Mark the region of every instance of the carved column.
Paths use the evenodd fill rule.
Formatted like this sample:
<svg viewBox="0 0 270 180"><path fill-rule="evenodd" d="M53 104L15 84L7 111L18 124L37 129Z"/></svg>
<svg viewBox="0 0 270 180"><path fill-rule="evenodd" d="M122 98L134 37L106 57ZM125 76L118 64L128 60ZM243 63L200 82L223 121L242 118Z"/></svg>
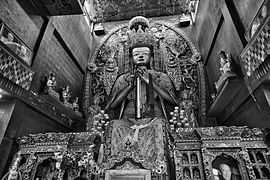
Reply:
<svg viewBox="0 0 270 180"><path fill-rule="evenodd" d="M22 179L27 180L33 179L34 178L33 171L32 171L34 166L36 166L40 163L37 163L37 158L34 153L31 153L29 157L26 162L26 166L25 169L22 174Z"/></svg>

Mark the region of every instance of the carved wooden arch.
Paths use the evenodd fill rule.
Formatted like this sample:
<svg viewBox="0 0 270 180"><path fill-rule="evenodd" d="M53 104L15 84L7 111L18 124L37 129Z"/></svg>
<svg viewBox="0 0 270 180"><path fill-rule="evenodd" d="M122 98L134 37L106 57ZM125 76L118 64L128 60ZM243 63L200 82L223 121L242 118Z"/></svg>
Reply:
<svg viewBox="0 0 270 180"><path fill-rule="evenodd" d="M193 54L198 53L199 53L199 52L192 41L186 33L187 32L185 32L181 29L178 28L174 26L170 23L163 21L157 21L153 24L159 23L164 25L175 31L176 33L180 35L187 41L189 46L191 49Z"/></svg>
<svg viewBox="0 0 270 180"><path fill-rule="evenodd" d="M92 78L90 69L93 64L94 64L98 54L100 50L106 43L111 36L121 29L124 28L128 27L128 23L126 23L112 29L100 42L95 49L91 57L88 62L88 67L89 67L86 74L85 83L83 106L84 111L88 119L88 109L90 106L93 95L91 91L91 86ZM206 112L206 93L205 80L203 68L203 66L199 61L198 66L198 81L201 83L198 83L199 87L199 92L200 92L199 96L201 103L199 103L200 108L198 108L200 112L198 114L205 116ZM151 23L150 22L150 27L156 24L160 24L165 26L173 31L184 39L190 49L192 53L192 55L197 54L198 56L197 62L200 58L200 54L196 48L194 44L187 34L182 30L165 21L155 21ZM198 117L199 119L203 119L204 118Z"/></svg>
<svg viewBox="0 0 270 180"><path fill-rule="evenodd" d="M34 179L35 177L38 166L45 160L49 158L51 158L55 160L55 161L58 161L54 159L54 157L52 153L47 153L49 154L45 153L41 153L43 154L35 154L35 161L33 165L31 171L32 169L31 175L31 179Z"/></svg>
<svg viewBox="0 0 270 180"><path fill-rule="evenodd" d="M125 27L128 27L128 23L124 23L124 24L117 26L111 30L109 32L100 42L95 49L93 53L88 62L88 64L94 62L98 52L100 49L106 42L110 37L112 35L119 30ZM191 39L189 37L183 30L176 27L167 22L163 21L156 21L153 23L150 24L152 25L157 23L162 24L168 27L176 32L180 35L187 41L193 52L193 54L195 53L199 53Z"/></svg>
<svg viewBox="0 0 270 180"><path fill-rule="evenodd" d="M238 167L241 173L241 176L242 180L249 180L249 178L245 163L242 158L239 152L240 152L240 150L238 151L234 150L224 151L209 151L208 149L204 148L202 148L203 163L204 165L205 172L206 178L207 180L211 180L214 179L212 163L217 157L222 155L223 154L229 155L230 156L235 160L237 161Z"/></svg>

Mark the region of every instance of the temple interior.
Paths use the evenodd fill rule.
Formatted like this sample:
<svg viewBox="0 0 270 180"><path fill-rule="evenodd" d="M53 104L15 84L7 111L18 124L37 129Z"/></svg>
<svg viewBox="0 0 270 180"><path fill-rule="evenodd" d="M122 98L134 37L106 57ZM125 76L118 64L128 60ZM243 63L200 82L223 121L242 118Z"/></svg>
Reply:
<svg viewBox="0 0 270 180"><path fill-rule="evenodd" d="M251 180L270 179L270 0L114 0L0 0L0 180L7 180L179 180Z"/></svg>

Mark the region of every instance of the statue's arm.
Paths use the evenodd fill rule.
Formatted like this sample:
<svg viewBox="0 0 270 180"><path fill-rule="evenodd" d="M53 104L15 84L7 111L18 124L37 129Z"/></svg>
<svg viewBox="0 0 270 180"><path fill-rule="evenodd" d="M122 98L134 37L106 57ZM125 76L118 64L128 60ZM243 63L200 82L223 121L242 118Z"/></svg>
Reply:
<svg viewBox="0 0 270 180"><path fill-rule="evenodd" d="M133 85L130 84L122 90L120 91L115 95L108 108L115 108L119 103L123 101L132 90L134 88Z"/></svg>
<svg viewBox="0 0 270 180"><path fill-rule="evenodd" d="M118 106L120 102L122 102L127 96L134 88L134 83L128 83L126 79L127 79L126 77L122 76L120 76L116 81L113 87L111 95L111 99L107 105L105 109L105 110L110 109L112 109Z"/></svg>
<svg viewBox="0 0 270 180"><path fill-rule="evenodd" d="M173 85L172 83L166 74L162 73L161 73L159 77L160 78L153 78L153 87L156 93L161 96L161 97L167 101L172 104L177 104L177 101L173 92ZM145 72L147 73L142 73L141 78L146 82L144 83L149 84L149 73Z"/></svg>
<svg viewBox="0 0 270 180"><path fill-rule="evenodd" d="M164 99L170 103L173 104L177 104L176 99L171 95L173 94L170 94L168 90L158 85L154 82L153 83L153 87L154 89L157 93L158 94Z"/></svg>

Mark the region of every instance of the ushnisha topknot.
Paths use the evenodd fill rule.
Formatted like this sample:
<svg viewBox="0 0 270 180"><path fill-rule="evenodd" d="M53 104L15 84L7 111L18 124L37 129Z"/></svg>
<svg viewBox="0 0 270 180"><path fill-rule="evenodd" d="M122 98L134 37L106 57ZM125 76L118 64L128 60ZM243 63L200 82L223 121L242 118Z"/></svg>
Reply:
<svg viewBox="0 0 270 180"><path fill-rule="evenodd" d="M133 18L132 18L129 23L129 29L133 30L132 29L137 27L138 25L142 25L144 27L149 28L150 24L149 26L149 22L148 19L142 16L137 16Z"/></svg>
<svg viewBox="0 0 270 180"><path fill-rule="evenodd" d="M140 16L136 16L129 22L129 26L130 30L128 34L128 39L127 43L129 48L134 49L132 48L137 47L143 44L147 46L153 46L154 42L155 44L155 39L154 35L149 28L149 21L144 17Z"/></svg>

